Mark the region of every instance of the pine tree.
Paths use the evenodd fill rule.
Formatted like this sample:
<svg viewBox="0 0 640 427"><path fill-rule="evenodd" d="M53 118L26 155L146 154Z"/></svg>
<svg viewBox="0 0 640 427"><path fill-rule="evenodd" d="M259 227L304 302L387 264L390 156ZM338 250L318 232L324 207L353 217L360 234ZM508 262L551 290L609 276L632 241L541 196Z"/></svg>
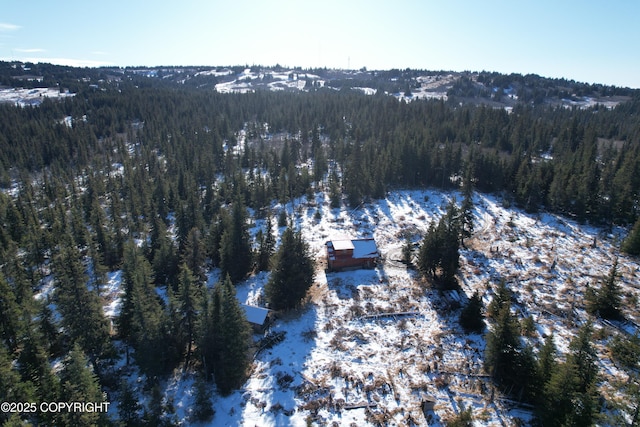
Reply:
<svg viewBox="0 0 640 427"><path fill-rule="evenodd" d="M265 221L265 232L260 234L258 257L258 265L257 267L259 271L267 271L270 267L270 261L275 251L275 238L273 234L273 230L272 217L270 212L268 212Z"/></svg>
<svg viewBox="0 0 640 427"><path fill-rule="evenodd" d="M437 280L445 287L454 287L456 283L455 275L459 267L460 225L458 210L455 204L455 201L451 201L448 206L446 214L440 219L437 226L432 222L423 240L418 257L418 268L425 275L430 275L433 279ZM440 271L440 275L437 275L437 271Z"/></svg>
<svg viewBox="0 0 640 427"><path fill-rule="evenodd" d="M53 265L54 274L57 280L57 284L55 296L58 308L62 316L62 324L73 341L77 341L93 361L103 357L108 357L112 352L109 333L109 326L102 309L98 296L87 289L88 279L84 271L84 267L81 262L78 250L71 244L63 244L58 255L54 258Z"/></svg>
<svg viewBox="0 0 640 427"><path fill-rule="evenodd" d="M517 323L511 314L509 305L505 305L500 311L497 317L495 326L486 334L485 362L487 370L498 384L505 385L510 385L515 384L518 379L514 376L517 363L518 353L521 347L519 340L519 336Z"/></svg>
<svg viewBox="0 0 640 427"><path fill-rule="evenodd" d="M34 393L33 386L30 382L23 382L19 373L13 365L12 361L8 352L4 345L0 342L0 402L27 402L34 401ZM11 414L0 412L0 422L6 422Z"/></svg>
<svg viewBox="0 0 640 427"><path fill-rule="evenodd" d="M271 308L278 310L295 308L305 296L307 291L313 282L314 272L313 260L309 253L308 245L303 239L300 232L295 232L289 227L283 233L280 247L274 257L272 267L272 272L265 289L265 294Z"/></svg>
<svg viewBox="0 0 640 427"><path fill-rule="evenodd" d="M193 227L189 232L186 239L182 256L182 262L186 264L198 282L204 282L206 278L204 262L205 260L205 249L202 240L200 231Z"/></svg>
<svg viewBox="0 0 640 427"><path fill-rule="evenodd" d="M141 418L139 414L142 408L140 405L132 387L126 380L122 380L119 387L118 412L120 424L123 426L132 426L141 425Z"/></svg>
<svg viewBox="0 0 640 427"><path fill-rule="evenodd" d="M342 193L340 183L340 179L337 172L335 168L332 168L329 178L329 192L330 206L332 209L339 208L341 203L342 197Z"/></svg>
<svg viewBox="0 0 640 427"><path fill-rule="evenodd" d="M0 337L4 343L12 353L18 351L19 341L26 327L23 317L23 311L17 303L13 290L1 272L0 273Z"/></svg>
<svg viewBox="0 0 640 427"><path fill-rule="evenodd" d="M489 317L496 318L499 314L504 306L510 306L511 300L511 291L507 288L506 283L502 278L498 285L497 289L493 298L488 307L487 313Z"/></svg>
<svg viewBox="0 0 640 427"><path fill-rule="evenodd" d="M405 242L402 248L402 262L408 266L412 265L413 261L412 257L413 247L413 243L409 234L405 237Z"/></svg>
<svg viewBox="0 0 640 427"><path fill-rule="evenodd" d="M539 415L545 426L563 426L567 425L584 426L592 425L595 420L598 398L596 388L598 370L597 363L597 355L591 343L592 331L592 326L589 322L579 330L575 338L570 343L570 352L567 356L565 363L559 365L552 371L551 376L544 389L543 402L540 406Z"/></svg>
<svg viewBox="0 0 640 427"><path fill-rule="evenodd" d="M150 264L138 249L130 244L126 249L123 270L123 286L125 291L122 301L122 305L118 321L118 331L121 338L134 348L136 361L144 372L155 375L164 372L172 358L168 344L168 320L155 289Z"/></svg>
<svg viewBox="0 0 640 427"><path fill-rule="evenodd" d="M592 344L593 327L591 323L588 323L579 329L577 334L571 342L569 346L570 352L570 358L575 364L577 370L578 382L578 390L581 392L587 392L592 385L596 382L598 371L598 356L595 349Z"/></svg>
<svg viewBox="0 0 640 427"><path fill-rule="evenodd" d="M460 209L460 219L461 223L460 228L460 242L463 247L464 245L464 239L470 238L474 230L474 222L473 211L474 207L473 198L473 191L472 172L468 171L464 179L463 192L464 197Z"/></svg>
<svg viewBox="0 0 640 427"><path fill-rule="evenodd" d="M151 260L153 271L154 283L160 286L165 285L173 285L177 282L178 268L178 255L174 245L167 233L163 222L158 219L157 223L160 228L158 239L154 242L152 240L152 249Z"/></svg>
<svg viewBox="0 0 640 427"><path fill-rule="evenodd" d="M156 426L167 425L168 423L163 422L163 414L164 410L163 399L163 390L159 383L155 383L151 389L151 395L148 407L144 412L143 417L143 425Z"/></svg>
<svg viewBox="0 0 640 427"><path fill-rule="evenodd" d="M557 350L554 341L554 337L552 333L545 338L545 342L538 355L538 370L540 382L543 385L549 381L554 373L557 367L556 354Z"/></svg>
<svg viewBox="0 0 640 427"><path fill-rule="evenodd" d="M202 361L203 371L206 378L209 378L218 362L220 350L220 338L218 332L218 325L220 321L221 301L221 292L216 285L206 298L201 317L201 326L198 344L198 353Z"/></svg>
<svg viewBox="0 0 640 427"><path fill-rule="evenodd" d="M477 291L476 290L461 312L459 320L460 324L465 330L467 333L472 332L481 332L484 328L484 324L482 311L483 307L482 301Z"/></svg>
<svg viewBox="0 0 640 427"><path fill-rule="evenodd" d="M432 221L426 234L425 235L421 244L418 259L418 266L420 271L424 276L428 275L432 278L436 278L436 273L439 262L439 252L441 244L438 234L436 232L436 227L434 222Z"/></svg>
<svg viewBox="0 0 640 427"><path fill-rule="evenodd" d="M204 290L202 284L198 283L187 265L183 264L180 269L178 286L177 301L177 311L176 316L178 324L175 329L179 332L179 341L181 350L186 347L186 361L189 362L191 357L193 345L196 339L202 307L202 303Z"/></svg>
<svg viewBox="0 0 640 427"><path fill-rule="evenodd" d="M214 362L213 371L218 389L223 395L227 395L234 389L239 387L245 379L250 360L248 356L249 344L251 335L250 328L236 295L231 280L228 275L225 280L215 286L214 291L218 293L219 307L219 319L215 327L215 335L218 339L217 352Z"/></svg>
<svg viewBox="0 0 640 427"><path fill-rule="evenodd" d="M237 283L247 275L251 266L251 252L250 238L247 225L247 215L246 210L240 198L236 197L229 223L225 225L225 230L222 235L220 242L220 261L221 273L223 276L229 275L233 283Z"/></svg>
<svg viewBox="0 0 640 427"><path fill-rule="evenodd" d="M594 290L589 287L585 293L585 298L588 312L606 319L619 319L623 316L620 308L621 304L621 293L619 285L617 281L618 274L617 270L618 266L618 260L616 258L610 270L605 282L598 290Z"/></svg>
<svg viewBox="0 0 640 427"><path fill-rule="evenodd" d="M194 386L195 390L194 395L194 402L193 411L190 417L192 422L198 423L209 422L214 417L215 412L212 406L211 398L211 394L208 388L209 387L207 383L202 377L198 377L195 382Z"/></svg>
<svg viewBox="0 0 640 427"><path fill-rule="evenodd" d="M640 218L638 218L629 234L622 243L621 248L622 251L634 256L640 255Z"/></svg>
<svg viewBox="0 0 640 427"><path fill-rule="evenodd" d="M98 379L89 366L85 355L80 347L76 345L71 351L65 363L65 366L61 376L62 384L62 394L68 402L93 402L97 403L105 401ZM61 414L65 425L82 426L94 426L98 424L106 424L107 419L105 412L77 411L71 411Z"/></svg>
<svg viewBox="0 0 640 427"><path fill-rule="evenodd" d="M23 348L19 355L17 365L24 383L31 382L35 390L34 401L43 402L55 402L60 401L61 396L60 383L59 379L53 372L50 361L45 350L42 346L42 338L37 331L32 330L27 332L23 342ZM52 412L43 412L37 414L37 422L47 425L60 425L59 418L60 414Z"/></svg>

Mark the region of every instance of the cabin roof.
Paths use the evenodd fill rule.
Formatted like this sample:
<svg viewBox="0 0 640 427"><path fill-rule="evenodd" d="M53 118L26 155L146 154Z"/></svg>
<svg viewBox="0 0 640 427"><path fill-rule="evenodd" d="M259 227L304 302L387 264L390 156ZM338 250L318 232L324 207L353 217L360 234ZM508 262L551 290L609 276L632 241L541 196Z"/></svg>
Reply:
<svg viewBox="0 0 640 427"><path fill-rule="evenodd" d="M343 239L339 240L333 240L330 242L335 250L339 251L348 250L353 250L355 249L352 240L348 239Z"/></svg>
<svg viewBox="0 0 640 427"><path fill-rule="evenodd" d="M335 254L334 251L343 251L352 250L352 258L360 259L367 258L379 258L379 252L376 244L374 238L356 239L352 239L340 238L342 239L330 240L326 244L329 249L329 255L330 259L334 259Z"/></svg>
<svg viewBox="0 0 640 427"><path fill-rule="evenodd" d="M243 304L242 305L245 312L248 322L253 324L260 325L264 324L268 314L269 310L265 308Z"/></svg>
<svg viewBox="0 0 640 427"><path fill-rule="evenodd" d="M371 239L359 239L350 241L354 247L353 258L378 258L379 254L377 246L374 239L370 238Z"/></svg>

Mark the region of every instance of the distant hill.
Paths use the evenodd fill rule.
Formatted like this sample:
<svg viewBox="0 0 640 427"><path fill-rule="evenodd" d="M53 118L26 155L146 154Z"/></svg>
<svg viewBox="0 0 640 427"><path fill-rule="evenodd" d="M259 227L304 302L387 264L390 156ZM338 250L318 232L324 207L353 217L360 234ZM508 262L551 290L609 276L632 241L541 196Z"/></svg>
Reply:
<svg viewBox="0 0 640 427"><path fill-rule="evenodd" d="M409 101L420 99L439 99L452 100L466 104L482 104L498 108L510 109L520 104L547 105L584 108L598 104L611 108L630 99L639 90L599 84L589 84L566 79L551 79L532 74L503 74L485 71L477 72L434 71L406 69L378 70L342 70L322 68L311 69L255 66L193 67L117 67L83 68L15 62L0 62L0 100L15 102L16 96L7 96L7 89L22 88L58 88L61 93L74 93L89 89L104 89L129 83L140 84L155 82L169 85L173 84L204 90L215 90L222 93L235 92L243 93L261 90L289 91L354 90L370 95L385 94ZM28 93L23 96L28 100Z"/></svg>

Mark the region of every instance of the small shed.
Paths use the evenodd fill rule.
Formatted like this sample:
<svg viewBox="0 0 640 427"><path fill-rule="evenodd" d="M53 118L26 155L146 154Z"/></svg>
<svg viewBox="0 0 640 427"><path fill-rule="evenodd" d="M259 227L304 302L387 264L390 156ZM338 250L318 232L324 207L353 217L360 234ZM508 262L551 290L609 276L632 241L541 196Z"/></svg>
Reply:
<svg viewBox="0 0 640 427"><path fill-rule="evenodd" d="M355 269L362 268L374 268L381 255L373 238L366 238L364 239L339 239L331 240L326 242L326 247L327 265L329 270Z"/></svg>
<svg viewBox="0 0 640 427"><path fill-rule="evenodd" d="M263 332L268 327L270 320L270 310L262 307L255 306L244 304L242 304L247 320L251 325L255 332L259 333Z"/></svg>
<svg viewBox="0 0 640 427"><path fill-rule="evenodd" d="M426 421L430 424L434 417L434 413L435 405L437 402L435 398L431 396L424 396L421 403L421 409Z"/></svg>

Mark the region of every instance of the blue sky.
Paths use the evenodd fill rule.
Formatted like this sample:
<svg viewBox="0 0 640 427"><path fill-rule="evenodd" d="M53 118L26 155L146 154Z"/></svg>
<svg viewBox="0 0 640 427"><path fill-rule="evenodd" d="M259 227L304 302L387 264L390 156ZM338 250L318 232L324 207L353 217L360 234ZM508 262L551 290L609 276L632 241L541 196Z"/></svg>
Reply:
<svg viewBox="0 0 640 427"><path fill-rule="evenodd" d="M396 0L390 1L324 0L320 1L250 0L194 0L172 1L111 0L106 2L37 0L0 0L0 59L32 61L84 66L227 65L276 65L311 67L387 69L407 67L434 70L515 72L640 88L640 0L595 1L591 0L466 0Z"/></svg>

